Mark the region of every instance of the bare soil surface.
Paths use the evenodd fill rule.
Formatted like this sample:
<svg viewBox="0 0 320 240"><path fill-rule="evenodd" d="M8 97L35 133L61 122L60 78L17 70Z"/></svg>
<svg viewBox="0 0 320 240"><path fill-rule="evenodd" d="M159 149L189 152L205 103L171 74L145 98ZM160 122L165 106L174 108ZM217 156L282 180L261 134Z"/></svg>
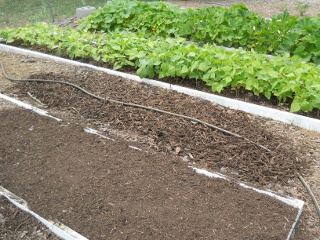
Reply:
<svg viewBox="0 0 320 240"><path fill-rule="evenodd" d="M1 184L28 201L30 207L42 216L62 222L90 239L285 239L297 214L297 210L270 198L245 189L234 183L209 178L195 173L178 157L168 154L160 154L151 149L138 145L142 151L132 149L120 139L113 141L83 132L81 125L55 121L20 108L0 111L1 151L2 167Z"/></svg>

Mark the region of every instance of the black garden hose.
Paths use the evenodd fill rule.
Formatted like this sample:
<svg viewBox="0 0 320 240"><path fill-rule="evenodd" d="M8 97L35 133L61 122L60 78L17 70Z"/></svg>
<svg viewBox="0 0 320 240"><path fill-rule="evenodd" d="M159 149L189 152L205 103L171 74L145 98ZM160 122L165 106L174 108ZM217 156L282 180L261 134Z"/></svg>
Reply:
<svg viewBox="0 0 320 240"><path fill-rule="evenodd" d="M310 196L315 207L318 215L320 219L320 208L318 203L313 193L310 188L304 180L302 176L297 172L296 173L300 181L307 191Z"/></svg>

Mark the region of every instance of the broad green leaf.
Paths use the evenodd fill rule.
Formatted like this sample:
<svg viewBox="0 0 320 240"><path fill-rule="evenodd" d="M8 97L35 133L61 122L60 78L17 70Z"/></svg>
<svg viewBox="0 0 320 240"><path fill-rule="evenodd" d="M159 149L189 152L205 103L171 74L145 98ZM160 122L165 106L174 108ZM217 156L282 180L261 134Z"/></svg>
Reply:
<svg viewBox="0 0 320 240"><path fill-rule="evenodd" d="M210 67L210 66L203 62L201 62L198 67L198 69L204 72L208 70Z"/></svg>
<svg viewBox="0 0 320 240"><path fill-rule="evenodd" d="M121 47L118 45L112 45L112 47L111 45L112 49L119 51L121 50Z"/></svg>
<svg viewBox="0 0 320 240"><path fill-rule="evenodd" d="M272 95L270 91L267 91L263 93L265 97L269 100L271 99L271 95Z"/></svg>
<svg viewBox="0 0 320 240"><path fill-rule="evenodd" d="M300 109L300 102L298 101L301 101L297 98L295 98L292 103L290 108L290 112L296 112L300 111L301 107Z"/></svg>
<svg viewBox="0 0 320 240"><path fill-rule="evenodd" d="M139 77L143 78L145 77L149 77L153 78L154 76L154 68L153 70L152 66L145 66L147 67L142 67L137 70L137 75L138 73Z"/></svg>
<svg viewBox="0 0 320 240"><path fill-rule="evenodd" d="M211 86L213 92L217 92L220 93L222 91L223 87L223 85L219 83L213 82Z"/></svg>
<svg viewBox="0 0 320 240"><path fill-rule="evenodd" d="M301 103L300 107L301 109L301 110L305 112L309 112L312 111L313 107L312 104L305 100Z"/></svg>
<svg viewBox="0 0 320 240"><path fill-rule="evenodd" d="M189 71L188 67L185 65L184 64L181 70L181 73L184 74L188 73Z"/></svg>

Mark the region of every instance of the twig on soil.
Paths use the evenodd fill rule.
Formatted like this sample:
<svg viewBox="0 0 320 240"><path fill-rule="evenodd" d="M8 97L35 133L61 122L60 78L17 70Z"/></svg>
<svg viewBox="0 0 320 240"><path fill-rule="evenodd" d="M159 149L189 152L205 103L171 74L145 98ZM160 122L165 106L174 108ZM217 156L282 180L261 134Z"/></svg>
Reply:
<svg viewBox="0 0 320 240"><path fill-rule="evenodd" d="M306 189L312 200L313 204L314 204L317 211L317 213L320 219L320 208L318 203L313 193L307 184L304 180L302 176L297 172L296 173L300 181Z"/></svg>
<svg viewBox="0 0 320 240"><path fill-rule="evenodd" d="M76 108L72 107L72 109L80 115L82 115L80 113Z"/></svg>
<svg viewBox="0 0 320 240"><path fill-rule="evenodd" d="M48 106L47 105L43 103L38 99L35 97L29 92L26 93L34 100L44 106Z"/></svg>
<svg viewBox="0 0 320 240"><path fill-rule="evenodd" d="M27 217L26 217L21 224L17 227L16 228L15 230L19 230L22 226L26 224L27 220Z"/></svg>

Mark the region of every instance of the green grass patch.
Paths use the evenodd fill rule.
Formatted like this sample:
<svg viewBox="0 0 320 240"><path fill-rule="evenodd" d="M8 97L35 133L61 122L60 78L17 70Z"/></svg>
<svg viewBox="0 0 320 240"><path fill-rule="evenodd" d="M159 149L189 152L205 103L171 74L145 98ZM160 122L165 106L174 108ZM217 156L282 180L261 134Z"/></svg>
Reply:
<svg viewBox="0 0 320 240"><path fill-rule="evenodd" d="M61 0L29 0L25 1L17 0L0 0L0 21L1 23L0 28L9 27L14 27L23 26L28 23L43 22L52 23L54 18L54 22L62 21L67 18L75 16L76 8L86 6L92 6L97 8L102 7L108 2L105 0L67 0L69 1Z"/></svg>

